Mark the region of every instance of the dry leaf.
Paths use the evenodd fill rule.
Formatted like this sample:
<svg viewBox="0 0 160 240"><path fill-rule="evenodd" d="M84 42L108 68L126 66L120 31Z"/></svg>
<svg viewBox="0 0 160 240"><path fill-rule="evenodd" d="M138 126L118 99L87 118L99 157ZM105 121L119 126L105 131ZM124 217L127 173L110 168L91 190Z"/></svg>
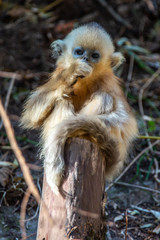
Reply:
<svg viewBox="0 0 160 240"><path fill-rule="evenodd" d="M9 181L9 177L12 173L13 172L13 168L9 166L7 167L2 167L0 170L0 183L4 188L6 186Z"/></svg>

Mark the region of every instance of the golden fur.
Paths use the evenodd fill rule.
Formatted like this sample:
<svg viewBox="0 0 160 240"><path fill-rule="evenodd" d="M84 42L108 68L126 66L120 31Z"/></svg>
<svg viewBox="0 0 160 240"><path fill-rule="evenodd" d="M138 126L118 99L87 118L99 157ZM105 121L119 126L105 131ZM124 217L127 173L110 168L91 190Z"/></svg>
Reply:
<svg viewBox="0 0 160 240"><path fill-rule="evenodd" d="M52 73L48 82L38 88L31 94L24 107L24 111L22 115L21 123L26 128L41 128L42 134L42 155L44 155L44 164L47 180L53 191L57 191L60 185L65 167L63 156L65 143L67 138L75 136L86 138L96 143L104 153L106 157L106 175L107 179L112 179L112 177L120 171L126 158L130 144L137 134L137 125L134 117L127 102L120 86L120 80L114 74L113 69L120 65L124 59L120 53L115 53L113 44L109 35L97 24L92 23L78 28L74 30L63 40L57 40L52 44L53 50L53 56L57 58L57 65L56 70ZM97 62L91 61L85 61L80 57L74 59L73 51L78 45L92 52L96 50L100 52L100 58Z"/></svg>

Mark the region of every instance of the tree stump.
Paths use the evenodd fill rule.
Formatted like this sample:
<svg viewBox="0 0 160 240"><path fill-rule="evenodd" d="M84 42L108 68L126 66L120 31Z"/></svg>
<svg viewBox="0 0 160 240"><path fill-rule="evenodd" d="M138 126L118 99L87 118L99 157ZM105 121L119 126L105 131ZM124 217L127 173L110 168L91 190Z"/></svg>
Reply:
<svg viewBox="0 0 160 240"><path fill-rule="evenodd" d="M43 200L40 209L39 221L38 225L37 240L56 240L75 239L79 240L86 239L100 240L105 239L105 227L102 220L103 204L105 181L104 175L105 163L103 154L96 145L87 140L76 138L72 138L67 141L65 148L65 158L66 170L63 188L66 193L65 199L61 194L54 194L46 181L45 176L44 177L42 198ZM44 206L43 201L44 201L48 209L48 211L53 220L53 224L48 220L44 211Z"/></svg>

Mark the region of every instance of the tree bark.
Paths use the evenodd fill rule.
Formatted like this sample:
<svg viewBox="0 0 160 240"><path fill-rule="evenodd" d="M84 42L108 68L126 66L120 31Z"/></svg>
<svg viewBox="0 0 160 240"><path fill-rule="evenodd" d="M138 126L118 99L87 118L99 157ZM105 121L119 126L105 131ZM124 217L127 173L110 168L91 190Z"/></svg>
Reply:
<svg viewBox="0 0 160 240"><path fill-rule="evenodd" d="M45 176L44 177L42 198L43 198L40 209L39 221L38 225L37 240L47 240L84 239L100 240L105 239L105 227L102 218L105 181L104 174L105 164L104 157L98 147L90 141L78 138L68 139L65 148L65 162L66 166L63 189L66 193L65 199L61 194L54 194L46 181ZM43 201L44 201L53 220L53 223L47 219L44 210L44 205Z"/></svg>

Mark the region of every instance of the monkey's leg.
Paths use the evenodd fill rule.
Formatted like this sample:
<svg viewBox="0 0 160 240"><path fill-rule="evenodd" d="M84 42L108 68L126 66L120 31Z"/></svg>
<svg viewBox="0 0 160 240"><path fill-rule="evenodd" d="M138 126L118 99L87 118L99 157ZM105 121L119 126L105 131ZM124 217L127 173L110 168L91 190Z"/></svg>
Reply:
<svg viewBox="0 0 160 240"><path fill-rule="evenodd" d="M43 145L42 154L44 157L44 166L46 174L47 181L51 187L54 192L58 192L59 191L59 187L63 176L64 170L65 169L63 156L64 150L65 140L64 142L62 138L60 142L59 140L60 136L59 135L59 129L57 129L57 124L63 120L67 119L72 116L73 118L75 115L73 105L66 99L62 99L58 101L56 106L54 110L47 120L46 120L42 134L43 140ZM65 132L65 125L62 126L63 128Z"/></svg>

